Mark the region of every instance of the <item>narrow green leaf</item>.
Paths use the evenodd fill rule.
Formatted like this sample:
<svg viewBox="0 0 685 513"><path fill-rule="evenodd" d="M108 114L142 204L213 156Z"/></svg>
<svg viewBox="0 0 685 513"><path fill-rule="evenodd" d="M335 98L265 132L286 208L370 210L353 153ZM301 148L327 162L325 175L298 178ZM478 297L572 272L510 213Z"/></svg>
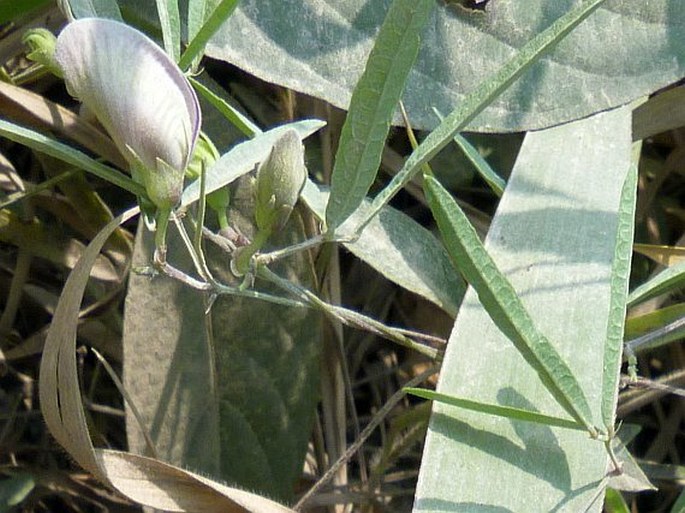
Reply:
<svg viewBox="0 0 685 513"><path fill-rule="evenodd" d="M203 26L207 16L208 2L207 0L188 0L187 5L187 41L192 40Z"/></svg>
<svg viewBox="0 0 685 513"><path fill-rule="evenodd" d="M554 347L538 329L508 279L500 272L465 215L447 190L433 176L424 176L424 190L439 229L452 260L478 294L479 300L497 326L514 344L519 352L536 371L546 387L562 407L591 433L596 433L592 423L592 415L586 397L571 370Z"/></svg>
<svg viewBox="0 0 685 513"><path fill-rule="evenodd" d="M217 94L196 79L189 77L189 81L198 92L213 106L230 122L244 134L249 137L253 137L263 131L245 116Z"/></svg>
<svg viewBox="0 0 685 513"><path fill-rule="evenodd" d="M311 309L281 305L228 295L217 297L208 315L205 295L169 279L150 280L144 276L131 276L125 310L124 341L125 386L138 406L161 459L284 501L291 501L295 483L301 475L319 394L318 383L321 346L321 314ZM254 189L250 180L237 183L236 198L228 215L247 237L254 240L254 230L246 220L252 218ZM303 251L273 264L270 268L309 289L314 279L308 254ZM227 255L210 243L204 251L207 262L215 276L227 283L237 285L227 268ZM276 235L275 246L284 247L304 238L304 224L295 212L285 227ZM154 246L149 233L138 233L133 266L146 265L150 260ZM192 268L187 252L175 236L169 240L170 260L186 271ZM127 422L129 448L136 453L145 451L146 445L136 422ZM236 511L273 511L250 507ZM276 292L275 286L265 285L268 290ZM214 511L234 511L216 507Z"/></svg>
<svg viewBox="0 0 685 513"><path fill-rule="evenodd" d="M208 194L232 182L241 176L255 169L256 165L267 157L276 141L287 131L294 130L299 134L300 138L304 139L324 126L325 122L318 120L303 120L277 127L237 145L227 152L213 165L207 170L205 192ZM198 200L200 195L200 180L192 182L184 191L181 200L181 205L186 206Z"/></svg>
<svg viewBox="0 0 685 513"><path fill-rule="evenodd" d="M497 416L541 424L558 427L583 431L587 430L584 426L572 420L557 417L543 414L525 409L479 402L444 394L421 388L404 388L404 391L410 394L430 400L440 402L461 408Z"/></svg>
<svg viewBox="0 0 685 513"><path fill-rule="evenodd" d="M180 68L184 70L188 68L196 58L202 54L206 45L210 39L221 26L231 15L237 6L240 0L222 0L216 7L198 32L192 39L178 61Z"/></svg>
<svg viewBox="0 0 685 513"><path fill-rule="evenodd" d="M166 52L174 62L178 62L180 54L180 17L178 4L177 0L156 0L157 11L162 31L164 47Z"/></svg>
<svg viewBox="0 0 685 513"><path fill-rule="evenodd" d="M632 316L626 319L624 338L628 340L644 335L654 330L661 328L674 321L685 317L685 303L677 303L639 315Z"/></svg>
<svg viewBox="0 0 685 513"><path fill-rule="evenodd" d="M36 481L30 473L18 471L20 472L10 474L10 476L0 480L0 511L11 511L10 507L19 505L29 495L36 485Z"/></svg>
<svg viewBox="0 0 685 513"><path fill-rule="evenodd" d="M605 501L604 508L607 513L630 513L630 509L619 491L615 490L611 488L607 488L605 497Z"/></svg>
<svg viewBox="0 0 685 513"><path fill-rule="evenodd" d="M116 0L69 0L69 5L71 9L72 13L75 18L81 18L96 17L113 19L119 21L123 21L119 7L119 6Z"/></svg>
<svg viewBox="0 0 685 513"><path fill-rule="evenodd" d="M633 290L628 297L628 307L632 307L638 304L665 293L680 289L685 286L685 262L683 262L665 269L645 283Z"/></svg>
<svg viewBox="0 0 685 513"><path fill-rule="evenodd" d="M418 53L421 33L431 11L435 5L435 0L393 0L366 64L366 68L353 93L348 114L342 129L340 141L331 178L331 196L326 212L326 224L330 234L361 204L375 178L393 115L403 90L406 79Z"/></svg>
<svg viewBox="0 0 685 513"><path fill-rule="evenodd" d="M653 350L658 347L665 345L682 338L683 333L685 333L685 316L681 315L677 318L663 324L651 331L642 335L626 341L624 348L624 359L630 362L633 371L635 362L631 362L632 357L637 353Z"/></svg>
<svg viewBox="0 0 685 513"><path fill-rule="evenodd" d="M49 138L39 133L4 120L0 119L0 135L6 138L61 160L84 170L138 196L146 196L144 188L122 173L93 159L85 154L69 146Z"/></svg>
<svg viewBox="0 0 685 513"><path fill-rule="evenodd" d="M386 188L381 191L374 200L372 210L368 213L364 222L360 225L359 230L402 188L417 174L423 164L427 163L481 112L547 51L554 46L601 5L604 0L589 0L582 3L562 16L548 28L531 40L509 61L494 75L481 83L476 90L469 94L455 110L441 122L411 155L402 168L393 178Z"/></svg>
<svg viewBox="0 0 685 513"><path fill-rule="evenodd" d="M459 147L475 168L478 173L481 177L490 187L497 196L501 198L507 183L498 175L481 155L479 151L464 137L460 134L455 134L453 140ZM435 109L436 116L442 121L445 118Z"/></svg>
<svg viewBox="0 0 685 513"><path fill-rule="evenodd" d="M465 138L458 133L453 137L454 141L461 149L474 166L479 174L486 182L497 196L501 197L506 186L506 182L493 170L487 162L480 154L476 148Z"/></svg>
<svg viewBox="0 0 685 513"><path fill-rule="evenodd" d="M610 281L610 303L604 357L604 365L602 393L602 416L604 425L611 434L613 428L618 397L618 383L622 358L626 308L626 304L631 266L632 248L634 232L634 222L637 194L638 164L640 155L641 143L633 143L632 164L622 189L618 211L618 225L616 233L615 249Z"/></svg>
<svg viewBox="0 0 685 513"><path fill-rule="evenodd" d="M70 170L55 176L38 184L31 186L31 188L25 191L19 191L6 195L2 194L0 201L0 210L8 207L17 202L20 202L44 191L49 190L61 182L81 173L81 169L72 169Z"/></svg>
<svg viewBox="0 0 685 513"><path fill-rule="evenodd" d="M671 510L671 513L681 513L685 512L685 489L682 489L678 497Z"/></svg>
<svg viewBox="0 0 685 513"><path fill-rule="evenodd" d="M187 11L186 24L188 31L186 41L192 41L205 23L210 14L208 11L214 3L209 0L188 0L188 7ZM203 55L196 55L192 62L188 67L189 71L194 74L197 70Z"/></svg>

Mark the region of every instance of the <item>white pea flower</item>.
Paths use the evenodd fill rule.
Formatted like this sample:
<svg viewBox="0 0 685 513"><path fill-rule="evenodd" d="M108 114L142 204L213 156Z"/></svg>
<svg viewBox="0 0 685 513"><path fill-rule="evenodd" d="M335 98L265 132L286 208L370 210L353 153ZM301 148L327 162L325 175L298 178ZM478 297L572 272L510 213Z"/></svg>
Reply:
<svg viewBox="0 0 685 513"><path fill-rule="evenodd" d="M122 23L107 19L85 18L69 23L57 39L55 60L61 69L69 92L76 97L92 112L107 131L130 165L133 178L145 186L148 195L159 210L168 212L178 201L182 191L184 173L189 163L200 129L201 115L196 94L178 66L149 38L137 30Z"/></svg>

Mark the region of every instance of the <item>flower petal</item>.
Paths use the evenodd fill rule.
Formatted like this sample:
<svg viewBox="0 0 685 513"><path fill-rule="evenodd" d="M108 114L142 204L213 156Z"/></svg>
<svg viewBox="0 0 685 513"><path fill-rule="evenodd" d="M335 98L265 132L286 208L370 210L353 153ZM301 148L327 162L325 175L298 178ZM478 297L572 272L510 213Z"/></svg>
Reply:
<svg viewBox="0 0 685 513"><path fill-rule="evenodd" d="M69 24L58 37L55 58L62 70L70 93L79 98L98 118L132 166L142 164L148 171L156 170L158 158L175 170L183 172L188 164L200 129L201 117L198 101L194 91L180 69L155 43L142 33L122 23L107 19L83 18Z"/></svg>

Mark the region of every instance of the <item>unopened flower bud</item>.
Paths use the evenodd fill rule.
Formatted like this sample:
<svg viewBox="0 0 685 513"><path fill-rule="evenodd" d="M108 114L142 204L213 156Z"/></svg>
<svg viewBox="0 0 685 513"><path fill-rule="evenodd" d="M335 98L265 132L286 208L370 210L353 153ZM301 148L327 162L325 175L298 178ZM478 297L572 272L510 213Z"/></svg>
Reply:
<svg viewBox="0 0 685 513"><path fill-rule="evenodd" d="M187 177L191 180L199 179L203 166L205 170L210 168L220 157L219 153L214 144L204 132L200 132L193 152L191 158L190 163L186 171Z"/></svg>
<svg viewBox="0 0 685 513"><path fill-rule="evenodd" d="M54 57L57 40L53 33L46 29L42 28L36 28L28 30L23 36L22 39L23 44L28 48L27 58L42 65L52 73L57 76L62 77L62 73L60 68L56 62Z"/></svg>
<svg viewBox="0 0 685 513"><path fill-rule="evenodd" d="M257 227L260 231L268 231L277 230L283 227L287 221L296 203L304 185L307 173L304 161L304 147L298 134L293 130L289 130L277 140L269 156L260 166L257 172L255 211L255 219Z"/></svg>

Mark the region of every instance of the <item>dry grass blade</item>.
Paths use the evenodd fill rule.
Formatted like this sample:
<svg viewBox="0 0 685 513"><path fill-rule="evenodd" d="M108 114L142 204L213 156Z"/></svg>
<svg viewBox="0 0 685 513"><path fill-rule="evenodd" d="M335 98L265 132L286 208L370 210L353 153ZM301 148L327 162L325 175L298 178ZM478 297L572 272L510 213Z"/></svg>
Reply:
<svg viewBox="0 0 685 513"><path fill-rule="evenodd" d="M47 424L55 437L80 465L98 477L102 477L94 455L94 450L87 429L85 417L81 406L76 363L74 355L78 312L82 297L79 287L82 291L88 281L90 267L99 251L86 251L71 275L58 304L52 325L47 337L42 359L40 373L40 398L42 411ZM97 244L99 238L103 243L106 238L101 234L90 247ZM111 225L117 226L122 218L117 218Z"/></svg>
<svg viewBox="0 0 685 513"><path fill-rule="evenodd" d="M635 109L633 120L633 141L641 140L669 130L680 128L685 124L685 102L682 101L685 96L685 87L679 86L656 95L642 105Z"/></svg>
<svg viewBox="0 0 685 513"><path fill-rule="evenodd" d="M49 429L57 440L80 465L100 479L106 479L97 462L89 434L81 402L75 354L76 333L78 324L78 315L84 291L88 281L91 269L102 247L111 233L124 221L136 214L138 209L134 208L119 216L107 225L93 240L84 253L68 279L54 315L52 324L46 340L40 370L39 392L42 412Z"/></svg>
<svg viewBox="0 0 685 513"><path fill-rule="evenodd" d="M169 511L193 511L233 513L285 513L293 511L265 498L240 490L228 487L197 475L153 459L116 451L96 449L92 445L81 400L75 353L76 334L80 305L91 269L107 239L118 226L138 213L138 208L132 208L113 220L91 242L65 284L46 342L40 372L40 397L43 414L47 424L56 439L78 463L103 482L111 485L129 498L148 506Z"/></svg>
<svg viewBox="0 0 685 513"><path fill-rule="evenodd" d="M121 169L128 169L128 166L110 138L69 110L48 100L40 95L4 82L0 82L0 109L6 117L23 124L29 125L36 128L56 131L100 155Z"/></svg>
<svg viewBox="0 0 685 513"><path fill-rule="evenodd" d="M45 259L61 266L72 268L84 250L83 244L79 241L56 233L43 223L37 220L30 223L23 220L7 209L2 209L0 213L0 241L14 245L28 252L32 255ZM120 282L120 276L111 261L98 254L90 274L97 279L109 282Z"/></svg>

